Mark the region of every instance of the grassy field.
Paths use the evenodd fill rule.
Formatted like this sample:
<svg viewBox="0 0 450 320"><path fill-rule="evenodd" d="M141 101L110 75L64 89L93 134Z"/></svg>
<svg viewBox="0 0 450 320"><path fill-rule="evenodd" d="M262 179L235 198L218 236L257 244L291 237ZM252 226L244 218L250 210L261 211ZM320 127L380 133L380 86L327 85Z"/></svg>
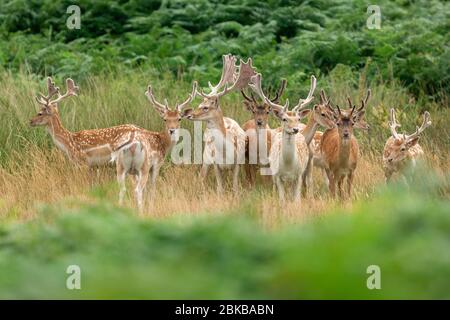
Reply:
<svg viewBox="0 0 450 320"><path fill-rule="evenodd" d="M250 191L243 178L241 195L217 196L212 176L207 186L201 186L196 166L174 166L167 160L158 182L158 191L154 203L148 203L141 217L135 209L131 198L122 209L117 206L118 189L113 168L102 168L97 178L85 169L74 167L55 146L44 128L29 128L28 121L37 112L33 95L44 88L44 81L30 75L2 73L0 84L1 109L0 216L0 298L371 298L450 298L448 287L450 259L448 255L450 202L448 142L449 108L440 104L413 100L394 83L368 85L374 90L367 118L372 127L369 133L356 133L361 143L362 157L357 169L352 200L343 202L331 200L320 176L316 176L313 195L303 199L301 203L279 204L271 185L259 185ZM189 91L190 84L170 78L158 79L154 75L136 72L133 76L94 77L80 83L81 94L60 106L63 124L71 130L102 127L123 123L134 123L149 129L161 129L162 122L142 94L148 82L155 84L157 96L166 97L172 102ZM383 144L390 132L385 125L388 107L397 106L404 130L412 130L421 117L411 110L430 110L433 125L420 140L427 153L426 169L411 177L408 188L394 185L386 190L380 161ZM329 88L329 95L342 104L343 97L336 92L345 92L356 98L366 90L363 73L357 87L343 81L337 72L331 77L319 79L319 87ZM236 93L222 99L224 112L241 123L250 117L241 104L241 97ZM82 271L82 291L65 289L66 267L73 264L79 265ZM367 267L373 264L380 266L382 273L382 290L367 290ZM299 97L296 89L288 88L287 97ZM184 121L181 125L191 129L191 123Z"/></svg>

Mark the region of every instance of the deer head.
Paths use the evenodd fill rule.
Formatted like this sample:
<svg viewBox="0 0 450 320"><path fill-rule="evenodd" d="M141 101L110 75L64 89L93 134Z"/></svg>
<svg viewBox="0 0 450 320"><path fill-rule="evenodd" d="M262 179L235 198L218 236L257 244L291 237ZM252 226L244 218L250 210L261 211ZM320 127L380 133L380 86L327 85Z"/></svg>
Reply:
<svg viewBox="0 0 450 320"><path fill-rule="evenodd" d="M249 58L247 62L240 60L240 65L236 67L236 57L230 54L223 56L223 68L221 78L218 84L214 86L208 81L208 85L210 89L210 93L205 93L201 90L196 93L204 98L203 100L195 111L190 110L189 113L188 119L202 121L209 120L221 115L221 111L219 105L219 98L234 90L241 90L247 85L251 77L255 74L255 70L252 64L252 60Z"/></svg>
<svg viewBox="0 0 450 320"><path fill-rule="evenodd" d="M37 115L30 120L30 126L41 126L49 124L53 117L59 116L57 104L65 98L71 96L76 96L79 88L75 84L73 80L69 78L66 81L66 86L67 90L65 94L61 96L59 87L56 87L55 84L49 76L47 79L47 86L48 92L46 96L40 93L36 97L36 101L42 106ZM54 99L51 98L56 95L58 96Z"/></svg>
<svg viewBox="0 0 450 320"><path fill-rule="evenodd" d="M334 111L331 106L331 102L327 97L323 89L320 92L320 100L319 104L315 104L312 109L313 113L314 121L320 125L327 129L331 129L335 127L334 116Z"/></svg>
<svg viewBox="0 0 450 320"><path fill-rule="evenodd" d="M394 140L393 143L387 144L384 151L384 160L390 163L395 163L400 162L404 159L408 157L409 149L417 144L421 134L424 130L432 124L428 110L424 113L422 125L420 127L416 127L416 131L412 135L401 134L397 133L397 127L401 126L397 121L395 114L395 110L392 108L390 111L390 118L388 124L390 128L391 133Z"/></svg>
<svg viewBox="0 0 450 320"><path fill-rule="evenodd" d="M315 89L316 85L316 78L313 76L311 76L311 86L307 98L303 99L299 99L299 101L297 105L293 107L291 111L289 111L289 102L287 99L284 105L280 105L271 101L270 99L266 97L262 89L261 84L261 74L258 74L252 77L251 83L248 85L260 96L263 101L269 105L274 116L276 116L282 123L283 132L290 135L296 134L300 132L300 121L308 115L310 111L309 109L305 109L308 104L313 100L313 93Z"/></svg>
<svg viewBox="0 0 450 320"><path fill-rule="evenodd" d="M369 125L365 120L365 108L371 96L371 92L370 88L367 92L365 99L363 99L362 98L360 107L356 109L355 113L354 114L355 123L354 127L358 129L367 130L371 127ZM349 96L347 99L349 106L349 110L350 110L354 107L356 108L353 104Z"/></svg>
<svg viewBox="0 0 450 320"><path fill-rule="evenodd" d="M249 111L253 114L253 118L255 122L257 129L262 129L266 127L268 123L268 120L270 112L270 105L269 105L263 101L259 103L252 92L250 93L250 97L245 94L244 90L240 90L244 98L244 104L248 111ZM274 98L270 99L272 103L278 103L279 98L281 97L283 93L287 83L287 81L283 79L281 82L280 86L276 93Z"/></svg>
<svg viewBox="0 0 450 320"><path fill-rule="evenodd" d="M149 85L145 94L150 102L154 107L164 121L165 125L165 131L170 137L172 141L178 141L179 135L180 123L182 119L187 117L189 113L184 110L194 99L196 95L197 89L197 82L194 82L192 88L192 92L185 101L180 104L176 103L176 107L170 110L167 99L164 100L164 104L157 101L154 96L153 91L151 85Z"/></svg>

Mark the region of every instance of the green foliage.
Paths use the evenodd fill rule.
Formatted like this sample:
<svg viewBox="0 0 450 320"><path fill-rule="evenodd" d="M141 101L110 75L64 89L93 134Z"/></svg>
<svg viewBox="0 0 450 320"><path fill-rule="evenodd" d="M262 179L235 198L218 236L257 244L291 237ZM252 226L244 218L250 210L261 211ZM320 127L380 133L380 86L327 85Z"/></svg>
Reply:
<svg viewBox="0 0 450 320"><path fill-rule="evenodd" d="M35 73L69 75L79 78L110 71L120 71L124 68L161 69L167 68L176 75L187 73L188 77L196 76L200 80L206 80L220 68L221 55L230 52L245 57L251 56L257 61L256 65L273 83L283 76L294 79L293 85L299 85L312 73L327 74L339 64L351 66L355 71L363 68L368 58L372 59L373 66L386 78L395 77L417 96L423 91L439 100L444 99L443 93L448 92L450 56L449 49L449 3L445 1L378 1L382 15L382 30L367 30L366 25L368 3L362 0L354 1L296 1L274 0L264 2L253 0L191 1L177 0L155 1L131 0L127 1L49 0L40 1L6 0L0 8L0 65L15 70L25 67ZM75 3L81 7L81 30L70 30L66 27L67 7Z"/></svg>
<svg viewBox="0 0 450 320"><path fill-rule="evenodd" d="M263 231L258 223L238 210L235 214L174 221L143 220L130 213L99 201L95 204L80 205L77 209L70 209L64 205L42 208L39 219L26 223L1 225L0 231L0 298L219 298L223 299L300 298L376 299L385 298L450 298L449 283L450 260L448 231L450 226L449 180L420 175L413 178L422 181L416 187L407 191L400 186L382 190L370 202L355 204L349 213L342 209L325 214L323 219L297 226L283 226L275 232ZM81 290L70 291L65 288L67 266L74 264L81 267ZM382 290L368 290L366 286L368 275L366 271L369 265L380 265ZM247 204L241 211L251 211L254 204Z"/></svg>

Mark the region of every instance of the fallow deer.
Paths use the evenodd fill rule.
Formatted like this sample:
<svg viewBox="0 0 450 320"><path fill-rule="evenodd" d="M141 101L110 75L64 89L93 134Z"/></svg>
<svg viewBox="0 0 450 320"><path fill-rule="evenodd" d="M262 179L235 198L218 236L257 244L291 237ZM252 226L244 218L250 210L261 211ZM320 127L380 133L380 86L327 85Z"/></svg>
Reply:
<svg viewBox="0 0 450 320"><path fill-rule="evenodd" d="M315 77L313 75L310 90L306 99L300 99L297 105L290 111L288 109L290 101L286 100L285 106L274 103L264 95L261 85L261 73L253 77L249 86L262 98L264 102L270 105L272 112L281 122L281 130L273 131L271 151L269 156L270 168L274 183L278 190L279 198L281 202L285 202L285 193L283 183L284 181L293 180L294 184L294 190L293 194L294 200L299 200L302 182L302 178L308 162L309 150L304 136L300 134L302 125L300 121L309 114L310 110L305 108L313 99L313 93L315 89L316 83Z"/></svg>
<svg viewBox="0 0 450 320"><path fill-rule="evenodd" d="M416 127L416 131L412 135L398 134L396 128L401 126L396 120L395 109L390 109L390 118L389 125L392 136L388 138L384 148L383 157L383 167L387 183L395 173L402 173L405 168L409 166L415 166L418 159L423 156L424 152L422 148L418 143L421 134L427 127L431 125L430 115L428 111L424 113L422 125L420 127Z"/></svg>
<svg viewBox="0 0 450 320"><path fill-rule="evenodd" d="M325 180L326 185L330 185L325 170L325 164L322 158L321 149L321 143L323 132L319 131L316 131L311 142L311 148L313 157L312 162L313 166L308 166L308 180L311 181L312 175L312 168L315 167L323 171L323 175ZM354 127L355 128L363 130L368 130L369 126L364 117L365 113L363 110L367 104L371 95L371 90L369 89L363 103L357 110ZM334 113L334 111L331 106L331 102L325 93L323 88L320 93L320 101L319 105L321 110L330 116ZM352 108L351 101L349 98L347 102L350 102L350 109ZM332 117L328 119L333 119L333 115ZM326 111L328 108L328 112Z"/></svg>
<svg viewBox="0 0 450 320"><path fill-rule="evenodd" d="M247 179L251 186L255 185L256 173L260 166L264 166L268 164L268 155L270 151L271 143L271 129L268 123L270 111L270 107L267 103L258 101L252 92L248 97L243 90L241 92L244 98L244 104L248 111L252 112L253 118L244 123L242 127L245 132L247 137L246 144L246 163L244 166ZM277 91L274 98L271 99L272 102L277 103L279 98L281 97L286 86L287 81L283 79L278 90Z"/></svg>
<svg viewBox="0 0 450 320"><path fill-rule="evenodd" d="M49 76L47 79L47 86L48 92L46 96L39 94L36 98L37 102L43 106L36 116L30 122L30 126L45 126L52 138L56 146L68 156L75 163L92 167L97 165L106 164L111 159L111 155L114 149L129 138L132 133L142 129L133 125L122 125L109 128L88 130L84 130L76 132L71 132L63 126L59 114L58 105L64 98L77 95L78 88L70 77L66 80L67 92L63 95L60 94L60 90L55 84ZM51 100L56 95L58 96Z"/></svg>
<svg viewBox="0 0 450 320"><path fill-rule="evenodd" d="M325 131L322 137L320 146L321 152L321 157L324 163L326 172L329 182L329 189L332 196L334 197L336 193L336 182L338 186L339 195L342 199L344 197L342 186L344 179L347 178L347 191L349 196L351 196L352 183L359 155L359 148L357 140L353 134L353 128L364 115L365 101L362 99L360 108L355 112L356 105L352 106L350 110L342 110L336 105L337 111L333 109L334 111L333 116L335 121L336 127ZM352 105L349 98L350 107Z"/></svg>
<svg viewBox="0 0 450 320"><path fill-rule="evenodd" d="M207 94L201 90L196 93L203 97L203 102L194 110L186 110L188 114L187 119L194 121L206 121L206 129L204 133L205 148L203 154L203 164L201 172L202 177L205 178L208 171L209 166L213 165L216 178L217 188L218 193L223 193L222 169L232 168L233 172L233 190L235 194L238 192L239 184L239 165L245 162L245 143L246 137L244 131L235 120L225 117L219 104L219 98L233 90L241 90L247 85L251 77L256 73L249 58L246 64L242 59L239 66L236 66L236 57L229 54L223 56L223 66L222 75L219 83L215 86L208 82L210 92Z"/></svg>
<svg viewBox="0 0 450 320"><path fill-rule="evenodd" d="M164 121L164 129L160 132L156 132L145 130L141 130L137 132L126 142L122 145L118 147L114 154L112 161L116 161L117 179L120 187L119 198L119 204L122 204L126 189L125 179L128 174L136 176L135 187L135 196L139 211L142 211L143 205L143 192L147 183L150 172L151 170L151 184L150 195L152 199L156 189L156 180L158 176L160 168L164 162L166 156L179 139L180 122L185 116L183 109L191 103L196 96L197 84L198 83L194 82L191 94L183 103L177 104L173 110L169 108L167 100L163 103L158 102L154 96L153 91L150 85L145 93L148 99Z"/></svg>

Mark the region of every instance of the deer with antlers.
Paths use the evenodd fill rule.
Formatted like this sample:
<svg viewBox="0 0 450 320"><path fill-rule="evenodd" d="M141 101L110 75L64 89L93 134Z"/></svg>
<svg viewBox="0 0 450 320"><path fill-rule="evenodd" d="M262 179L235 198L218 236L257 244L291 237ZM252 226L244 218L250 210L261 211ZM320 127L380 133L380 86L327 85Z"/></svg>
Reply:
<svg viewBox="0 0 450 320"><path fill-rule="evenodd" d="M388 139L385 145L383 155L383 166L386 182L389 182L393 174L398 173L402 173L407 166L416 166L416 162L424 153L422 148L418 143L419 139L424 130L431 125L430 115L428 111L424 113L422 125L420 127L416 127L416 131L412 135L401 134L397 133L397 127L401 127L397 121L393 107L390 111L390 119L388 123L392 135Z"/></svg>
<svg viewBox="0 0 450 320"><path fill-rule="evenodd" d="M245 146L246 136L244 131L237 122L230 118L224 117L222 110L219 104L219 98L234 90L241 90L246 86L255 72L250 58L246 63L241 60L239 66L236 66L236 57L230 54L223 56L223 68L221 78L218 84L214 86L209 82L210 93L205 93L201 90L196 92L204 99L195 110L186 110L187 115L187 119L194 121L202 121L206 122L206 129L204 133L205 148L203 154L203 164L201 172L202 177L205 178L210 166L214 167L218 193L223 193L222 169L233 169L233 189L234 193L238 193L239 183L239 165L245 162Z"/></svg>
<svg viewBox="0 0 450 320"><path fill-rule="evenodd" d="M332 196L334 197L336 193L336 184L337 182L339 197L344 198L343 185L344 179L347 178L347 190L348 196L351 196L352 183L359 155L359 146L357 140L353 134L353 128L359 126L364 116L366 103L368 98L361 100L361 105L355 112L356 106L352 104L351 99L348 97L348 101L350 109L342 111L338 105L335 111L330 105L330 110L333 110L333 116L336 126L332 129L326 130L323 135L320 144L321 156L329 182L329 189ZM370 96L370 90L367 95Z"/></svg>
<svg viewBox="0 0 450 320"><path fill-rule="evenodd" d="M244 123L242 127L245 132L247 137L246 144L246 162L244 166L247 179L251 186L255 185L256 173L259 167L267 165L269 163L268 156L271 146L271 129L268 123L271 107L263 101L259 102L251 91L250 97L246 95L245 90L240 90L243 96L246 109L252 113L253 118ZM283 79L278 90L276 92L274 98L270 99L273 103L277 103L279 99L282 95L286 86L287 81Z"/></svg>
<svg viewBox="0 0 450 320"><path fill-rule="evenodd" d="M45 126L52 138L56 146L68 156L73 162L91 167L98 165L105 164L111 159L111 155L114 149L129 138L132 133L142 129L133 125L122 125L109 128L78 131L79 132L71 132L63 126L59 115L58 104L64 99L68 97L77 95L78 88L72 79L66 79L67 92L61 96L60 90L55 84L49 76L47 79L47 86L48 92L46 96L40 94L35 98L42 107L36 116L30 120L30 126Z"/></svg>
<svg viewBox="0 0 450 320"><path fill-rule="evenodd" d="M162 165L166 156L179 139L180 133L179 134L181 120L187 116L183 110L194 100L198 84L194 82L191 93L187 99L181 104L176 104L175 108L170 109L167 100L163 103L158 102L154 96L153 91L150 85L145 93L150 102L154 107L164 121L164 129L160 132L149 131L144 129L134 133L130 139L115 150L112 161L116 161L117 179L120 187L119 198L119 204L122 204L126 189L125 179L128 174L135 176L135 196L138 207L141 212L143 207L143 192L150 176L151 181L150 198L153 199L156 188L156 180Z"/></svg>
<svg viewBox="0 0 450 320"><path fill-rule="evenodd" d="M314 76L311 77L311 87L306 99L299 99L299 103L289 111L289 102L287 99L284 106L273 102L265 96L261 86L261 74L256 74L249 85L261 98L266 103L270 105L272 112L281 122L281 130L275 131L272 137L272 144L269 157L270 169L273 179L278 191L280 201L285 202L285 194L283 182L291 180L294 182L293 196L294 200L299 200L303 175L307 165L309 157L309 149L305 139L304 135L300 134L302 126L300 121L310 113L310 109L305 109L308 104L314 99L313 95L316 85L316 80Z"/></svg>
<svg viewBox="0 0 450 320"><path fill-rule="evenodd" d="M321 144L323 133L322 131L316 131L311 142L311 148L313 157L312 162L313 165L308 167L308 180L311 180L312 176L312 168L315 167L323 171L323 175L325 180L326 185L329 185L328 177L325 169L326 165L322 157L321 148ZM356 115L354 127L355 128L363 130L368 130L369 126L364 117L365 113L363 110L367 104L371 96L371 90L369 89L366 96L361 105L356 111ZM320 93L320 101L318 106L323 114L334 123L334 114L335 112L331 105L331 101L327 96L323 88ZM350 99L348 97L348 101L350 104L350 109L352 108L352 104ZM333 129L328 127L324 126L328 129Z"/></svg>

